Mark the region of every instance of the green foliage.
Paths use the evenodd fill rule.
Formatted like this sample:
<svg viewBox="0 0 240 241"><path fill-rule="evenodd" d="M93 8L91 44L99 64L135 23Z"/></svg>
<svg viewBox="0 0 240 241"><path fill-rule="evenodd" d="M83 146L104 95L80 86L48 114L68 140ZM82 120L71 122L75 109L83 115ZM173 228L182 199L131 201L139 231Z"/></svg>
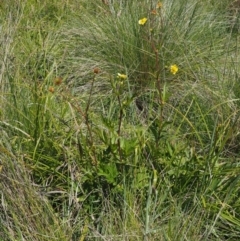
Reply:
<svg viewBox="0 0 240 241"><path fill-rule="evenodd" d="M62 223L60 223L51 206L47 199L34 187L29 177L28 170L24 161L24 157L18 156L15 155L8 140L7 134L1 129L1 142L0 146L1 154L1 172L0 177L1 199L1 204L0 208L1 212L0 219L1 224L0 229L1 238L5 240L22 240L23 238L26 240L47 240L51 239L64 240L69 240L67 232L68 228Z"/></svg>
<svg viewBox="0 0 240 241"><path fill-rule="evenodd" d="M239 218L239 101L238 64L238 40L228 28L226 4L215 1L184 0L159 2L154 0L128 1L74 1L46 1L11 1L11 5L5 3L1 4L0 71L1 93L0 131L3 137L0 146L1 211L0 236L8 240L107 240L238 240L240 224ZM35 218L40 212L41 218Z"/></svg>

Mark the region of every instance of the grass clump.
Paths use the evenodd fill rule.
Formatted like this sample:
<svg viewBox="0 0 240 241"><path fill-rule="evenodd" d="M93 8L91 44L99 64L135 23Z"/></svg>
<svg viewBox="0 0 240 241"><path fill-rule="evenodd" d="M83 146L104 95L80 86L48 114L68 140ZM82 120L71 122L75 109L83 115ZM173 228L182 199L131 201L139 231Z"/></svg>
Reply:
<svg viewBox="0 0 240 241"><path fill-rule="evenodd" d="M1 130L1 180L0 184L1 190L1 222L0 231L2 240L59 240L68 240L67 232L68 228L62 223L60 223L53 210L48 200L33 186L34 182L31 181L29 177L29 172L24 163L24 157L16 156L13 151L10 143L6 140L9 138L5 132Z"/></svg>
<svg viewBox="0 0 240 241"><path fill-rule="evenodd" d="M35 2L29 1L12 1L12 5L2 4L1 27L1 70L0 74L1 88L1 107L0 126L4 137L1 144L2 161L0 165L1 190L1 235L6 240L188 240L238 240L239 234L239 143L239 125L238 56L238 38L228 26L226 6L216 1L156 1L152 0L130 1L71 1L66 2L52 1Z"/></svg>

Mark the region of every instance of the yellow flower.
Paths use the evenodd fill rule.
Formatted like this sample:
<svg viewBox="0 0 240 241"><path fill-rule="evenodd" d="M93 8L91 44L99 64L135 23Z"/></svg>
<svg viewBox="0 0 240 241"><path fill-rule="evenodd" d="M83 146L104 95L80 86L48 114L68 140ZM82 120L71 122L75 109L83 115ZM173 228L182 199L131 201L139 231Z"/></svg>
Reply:
<svg viewBox="0 0 240 241"><path fill-rule="evenodd" d="M139 25L145 25L146 21L147 23L147 18L143 18L138 21Z"/></svg>
<svg viewBox="0 0 240 241"><path fill-rule="evenodd" d="M117 77L124 80L127 79L127 75L118 73L117 75L119 76Z"/></svg>
<svg viewBox="0 0 240 241"><path fill-rule="evenodd" d="M170 71L174 76L178 71L178 67L175 63L174 65L171 65L170 67Z"/></svg>

